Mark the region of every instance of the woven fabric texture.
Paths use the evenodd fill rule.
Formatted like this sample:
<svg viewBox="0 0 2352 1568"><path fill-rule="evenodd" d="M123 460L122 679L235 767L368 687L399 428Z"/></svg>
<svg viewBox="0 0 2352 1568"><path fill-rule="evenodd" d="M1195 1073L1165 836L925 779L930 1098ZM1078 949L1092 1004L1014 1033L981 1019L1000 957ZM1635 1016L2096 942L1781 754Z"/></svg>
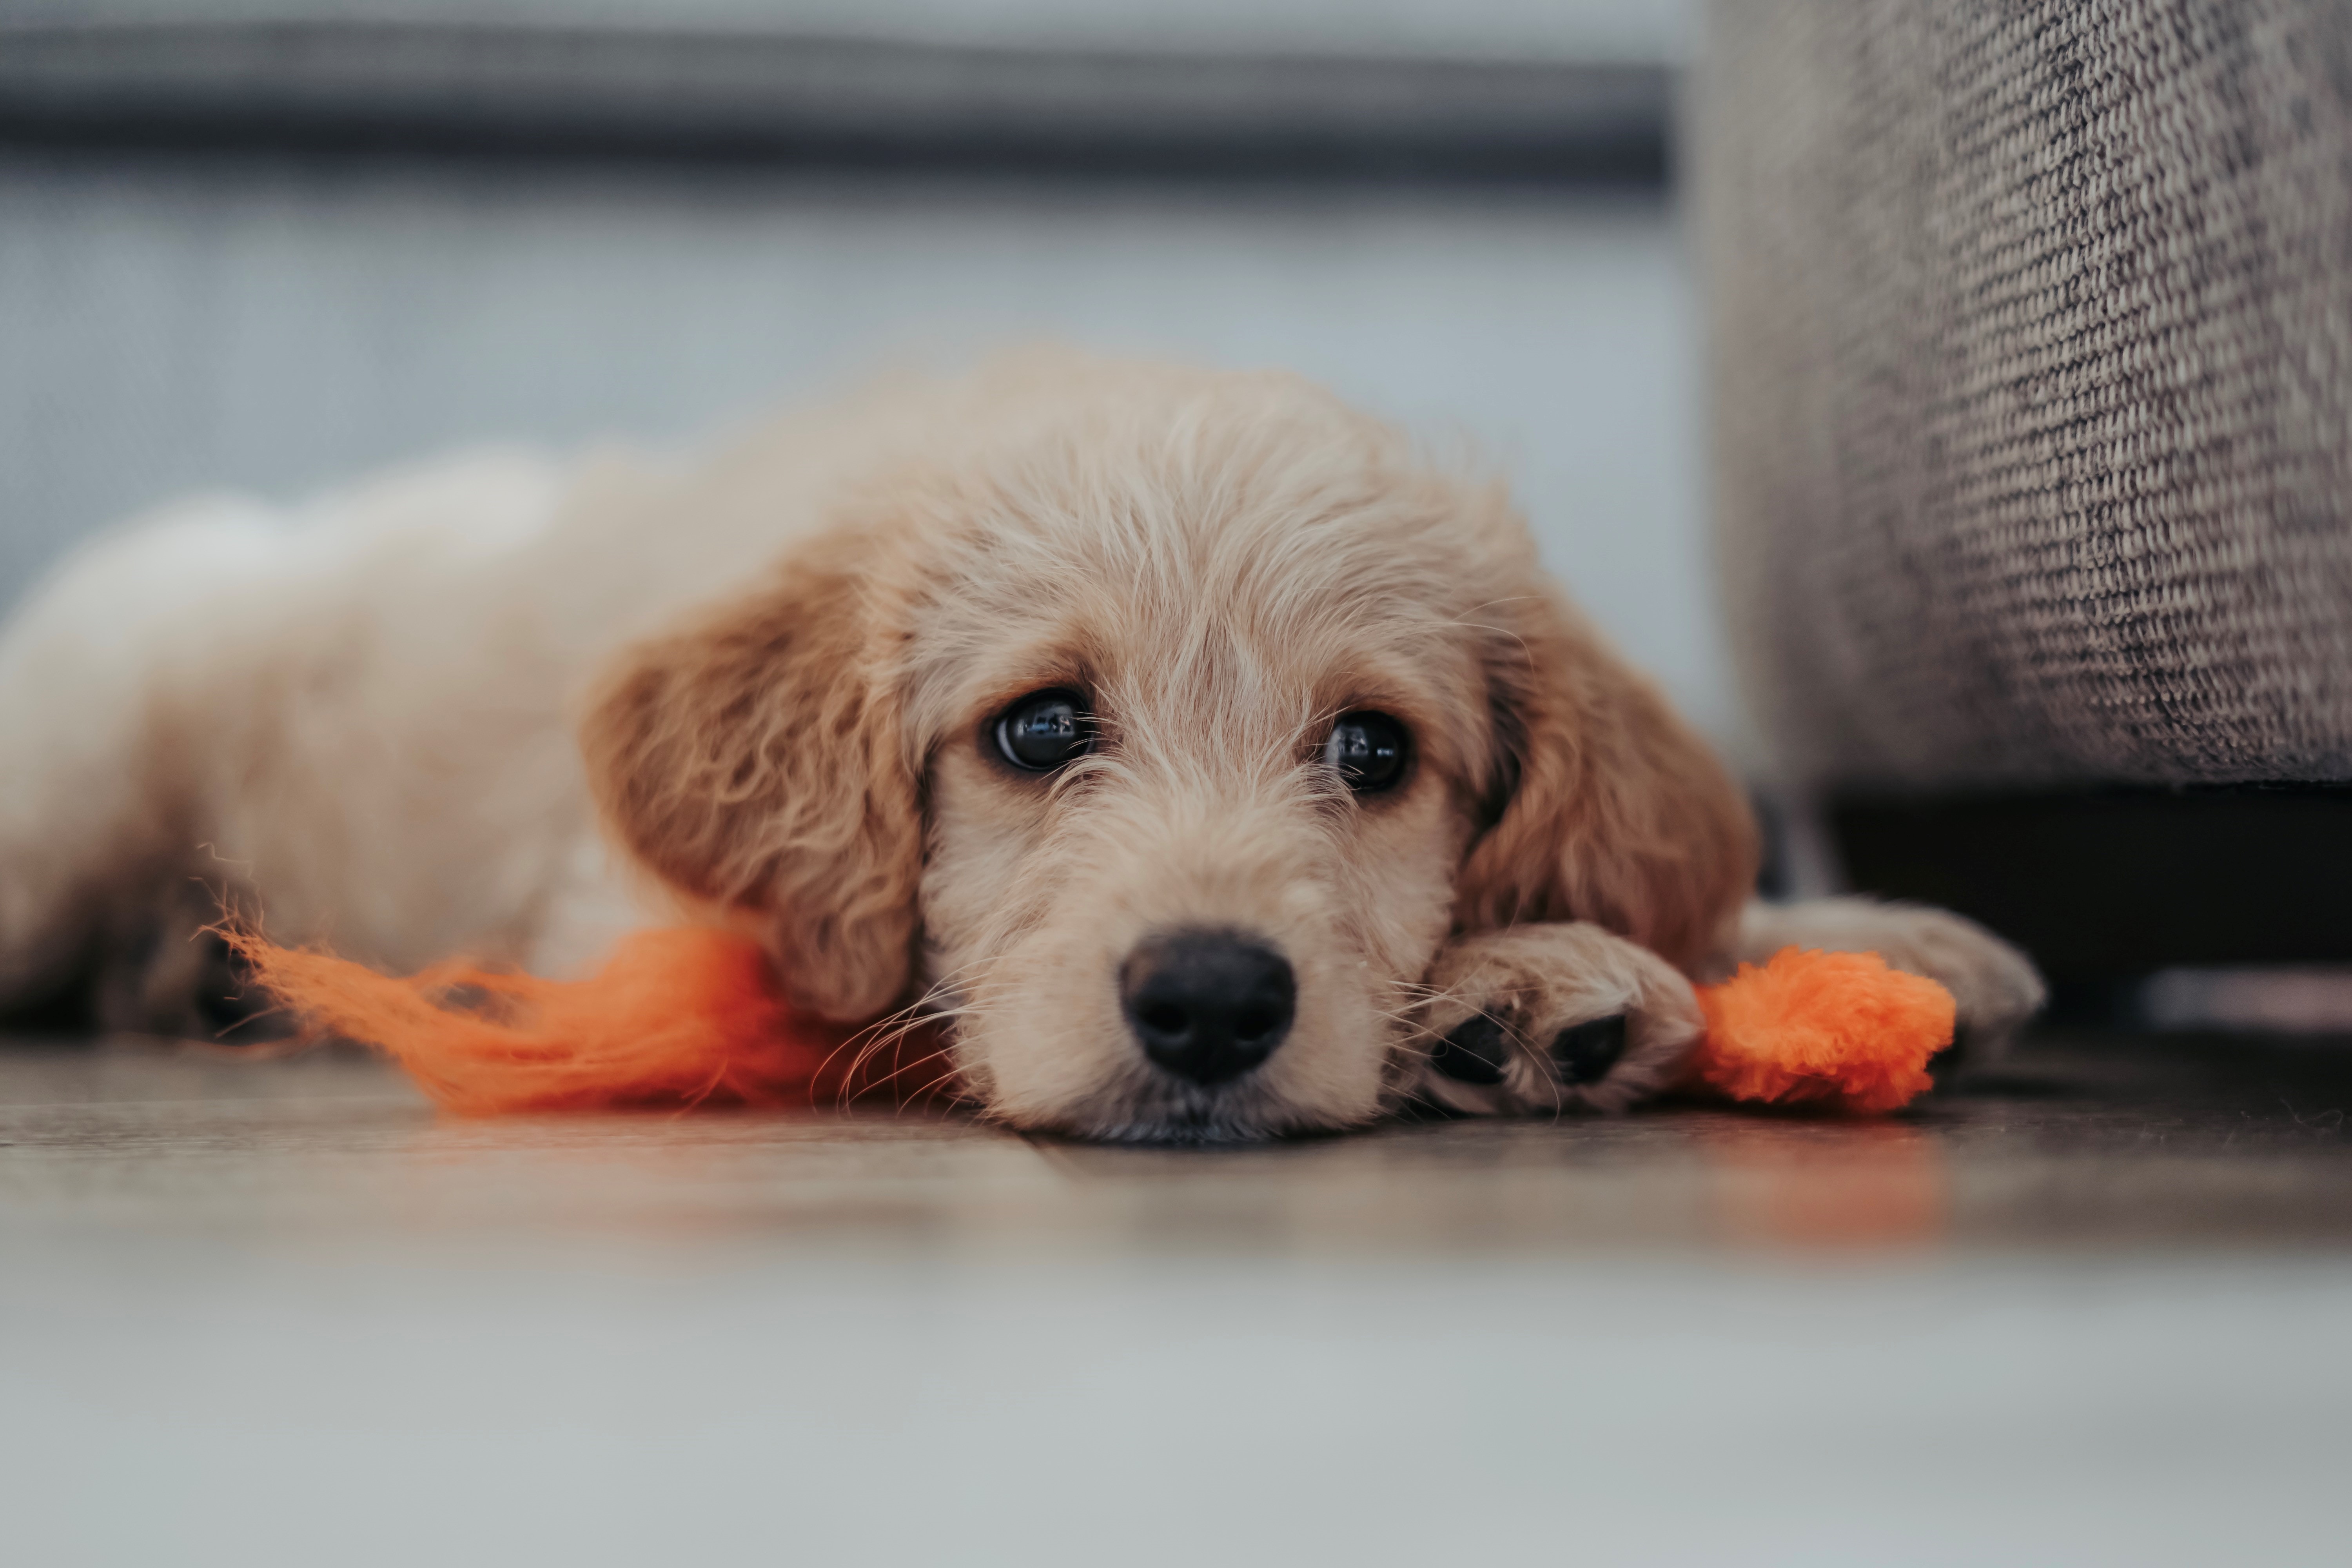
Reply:
<svg viewBox="0 0 2352 1568"><path fill-rule="evenodd" d="M1782 769L1797 782L1851 788L2352 779L2352 5L2280 0L1935 5L1911 0L1718 0L1691 100L1689 161L1709 292L1717 518L1736 643L1760 726Z"/></svg>

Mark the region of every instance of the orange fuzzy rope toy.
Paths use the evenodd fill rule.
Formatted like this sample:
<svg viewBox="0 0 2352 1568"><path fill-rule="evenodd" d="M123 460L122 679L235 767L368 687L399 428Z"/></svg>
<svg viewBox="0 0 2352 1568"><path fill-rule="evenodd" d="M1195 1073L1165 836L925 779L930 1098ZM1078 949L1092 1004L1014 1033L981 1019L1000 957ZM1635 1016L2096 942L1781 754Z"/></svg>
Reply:
<svg viewBox="0 0 2352 1568"><path fill-rule="evenodd" d="M709 928L647 929L625 936L599 972L581 981L554 981L457 960L399 979L324 952L282 948L235 928L223 932L259 983L314 1032L378 1047L401 1063L439 1106L462 1115L641 1107L810 1104L832 1058L843 1056L851 1033L797 1017L779 1000L763 953L747 940Z"/></svg>
<svg viewBox="0 0 2352 1568"><path fill-rule="evenodd" d="M1696 989L1707 1026L1705 1038L1688 1070L1685 1085L1739 1102L1811 1103L1869 1113L1898 1110L1930 1086L1927 1061L1954 1040L1957 1007L1949 992L1933 980L1893 969L1876 953L1807 951L1790 946L1761 965L1743 964L1730 980Z"/></svg>
<svg viewBox="0 0 2352 1568"><path fill-rule="evenodd" d="M225 933L259 983L314 1031L376 1046L398 1060L441 1107L462 1115L641 1107L808 1104L876 1084L852 1068L859 1032L797 1017L780 997L763 953L746 939L706 928L666 928L632 932L593 976L562 983L456 961L400 979L325 953L278 947L246 931ZM1789 950L1698 992L1708 1030L1683 1086L1740 1102L1807 1103L1875 1113L1900 1109L1928 1086L1927 1060L1953 1038L1954 1000L1937 983L1890 969L1877 955Z"/></svg>

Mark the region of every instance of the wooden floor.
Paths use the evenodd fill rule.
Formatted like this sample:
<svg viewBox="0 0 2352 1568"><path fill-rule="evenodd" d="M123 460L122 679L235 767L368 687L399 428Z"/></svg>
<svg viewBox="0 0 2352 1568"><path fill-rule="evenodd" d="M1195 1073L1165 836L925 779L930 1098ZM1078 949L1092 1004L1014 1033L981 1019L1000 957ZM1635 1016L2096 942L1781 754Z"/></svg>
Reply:
<svg viewBox="0 0 2352 1568"><path fill-rule="evenodd" d="M1437 1562L1498 1549L1612 1561L2142 1563L2335 1552L2352 1419L2352 1047L2229 1041L2048 1039L1903 1119L1861 1122L1691 1110L1549 1123L1434 1123L1228 1152L1105 1148L1023 1138L920 1111L449 1121L374 1061L333 1054L261 1063L138 1042L0 1047L0 1562Z"/></svg>

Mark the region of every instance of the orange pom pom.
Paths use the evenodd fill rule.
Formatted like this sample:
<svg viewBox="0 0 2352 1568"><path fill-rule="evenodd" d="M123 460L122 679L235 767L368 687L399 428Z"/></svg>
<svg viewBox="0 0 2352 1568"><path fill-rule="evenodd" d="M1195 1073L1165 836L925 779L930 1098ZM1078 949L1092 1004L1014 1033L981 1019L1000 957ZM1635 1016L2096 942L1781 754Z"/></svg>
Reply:
<svg viewBox="0 0 2352 1568"><path fill-rule="evenodd" d="M1743 965L1730 980L1697 990L1708 1028L1691 1070L1691 1083L1734 1100L1773 1103L1824 1102L1857 1110L1881 1112L1900 1109L1931 1086L1927 1062L1953 1040L1957 1011L1950 993L1932 980L1891 969L1878 954L1802 951L1790 946L1762 965Z"/></svg>
<svg viewBox="0 0 2352 1568"><path fill-rule="evenodd" d="M234 928L224 932L259 982L313 1029L380 1047L401 1062L441 1107L466 1115L641 1106L809 1103L823 1071L851 1034L794 1016L778 997L761 950L742 938L708 928L670 928L632 932L594 975L567 983L456 960L399 979L324 952L282 948Z"/></svg>

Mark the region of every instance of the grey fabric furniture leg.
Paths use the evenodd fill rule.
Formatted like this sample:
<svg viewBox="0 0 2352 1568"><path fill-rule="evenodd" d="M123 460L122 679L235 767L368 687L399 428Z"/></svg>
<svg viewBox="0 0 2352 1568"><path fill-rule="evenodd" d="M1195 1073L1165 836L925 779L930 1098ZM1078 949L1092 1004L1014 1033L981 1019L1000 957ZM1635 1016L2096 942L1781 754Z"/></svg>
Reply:
<svg viewBox="0 0 2352 1568"><path fill-rule="evenodd" d="M2025 940L2054 971L2130 962L2129 945L2081 932L2140 929L2154 963L2352 957L2352 917L2327 922L2277 890L2352 868L2352 14L2315 0L2187 0L1955 7L1911 0L1729 0L1714 7L1688 138L1712 330L1716 480L1722 563L1742 670L1783 778L1826 801L1857 886L1948 902Z"/></svg>

